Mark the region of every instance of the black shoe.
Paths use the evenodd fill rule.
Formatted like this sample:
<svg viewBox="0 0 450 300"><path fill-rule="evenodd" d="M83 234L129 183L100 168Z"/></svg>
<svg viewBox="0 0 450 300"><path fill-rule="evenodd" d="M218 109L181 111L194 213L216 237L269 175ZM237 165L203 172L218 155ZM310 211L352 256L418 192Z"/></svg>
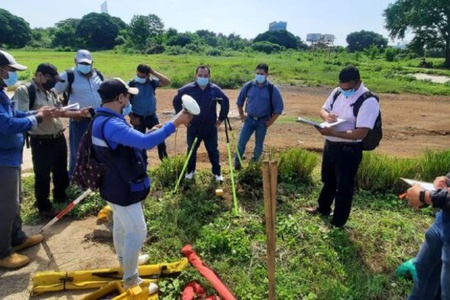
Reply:
<svg viewBox="0 0 450 300"><path fill-rule="evenodd" d="M52 208L44 210L39 210L39 215L44 218L52 218L56 217L59 213L60 212L56 211Z"/></svg>
<svg viewBox="0 0 450 300"><path fill-rule="evenodd" d="M71 200L70 199L66 194L66 196L55 198L54 197L54 202L57 203L67 203Z"/></svg>

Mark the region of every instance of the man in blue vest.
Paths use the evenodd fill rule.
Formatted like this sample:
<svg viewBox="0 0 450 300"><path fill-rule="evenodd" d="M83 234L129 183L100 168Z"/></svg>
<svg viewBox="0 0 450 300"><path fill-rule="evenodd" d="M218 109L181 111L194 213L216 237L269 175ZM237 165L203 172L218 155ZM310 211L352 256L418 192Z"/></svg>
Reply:
<svg viewBox="0 0 450 300"><path fill-rule="evenodd" d="M131 112L130 97L138 93L137 88L130 87L118 77L104 81L98 91L102 99L102 107L97 110L92 129L92 142L97 159L107 167L100 189L100 196L106 200L113 210L114 227L113 232L115 249L120 263L123 268L123 277L125 290L142 282L138 273L138 259L141 248L147 234L147 229L142 206L142 202L148 194L150 189L150 179L147 174L147 169L142 154L142 150L153 148L175 132L176 127L183 124L188 124L192 118L191 114L183 113L167 123L159 126L156 130L144 134L134 129L126 122L125 117Z"/></svg>
<svg viewBox="0 0 450 300"><path fill-rule="evenodd" d="M155 110L157 110L156 105L155 91L157 87L161 87L170 84L170 79L166 76L156 71L149 66L144 64L137 65L136 75L134 79L128 82L130 87L136 87L139 91L139 93L131 98L132 110L129 116L134 129L138 130L143 133L145 133L146 129L150 129L159 124L159 120ZM168 157L166 148L166 144L163 142L158 145L158 154L160 161L167 157ZM147 162L147 156L144 150L144 158Z"/></svg>

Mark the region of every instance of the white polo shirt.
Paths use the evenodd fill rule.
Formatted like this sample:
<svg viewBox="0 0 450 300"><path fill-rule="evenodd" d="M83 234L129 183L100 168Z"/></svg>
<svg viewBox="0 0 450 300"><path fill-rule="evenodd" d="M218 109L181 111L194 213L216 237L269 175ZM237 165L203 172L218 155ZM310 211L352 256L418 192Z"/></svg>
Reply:
<svg viewBox="0 0 450 300"><path fill-rule="evenodd" d="M376 120L380 111L379 103L373 96L364 101L360 108L356 120L353 114L353 105L361 95L369 90L361 82L361 84L357 91L351 96L347 98L342 93L338 96L333 105L331 110L331 105L333 102L334 94L339 90L339 86L333 90L322 107L326 111L334 113L339 117L346 120L332 128L338 132L345 132L348 130L353 130L357 128L368 128L373 129ZM351 140L337 137L327 136L323 136L327 140L337 142L358 142L362 140Z"/></svg>

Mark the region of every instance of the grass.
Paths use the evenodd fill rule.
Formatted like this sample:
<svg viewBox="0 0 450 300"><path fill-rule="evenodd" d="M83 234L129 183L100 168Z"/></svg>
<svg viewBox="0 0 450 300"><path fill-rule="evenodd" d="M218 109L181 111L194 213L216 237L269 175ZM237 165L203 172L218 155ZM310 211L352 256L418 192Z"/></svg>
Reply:
<svg viewBox="0 0 450 300"><path fill-rule="evenodd" d="M412 281L394 276L399 265L415 256L423 240L425 231L433 221L433 210L429 208L418 212L412 210L393 193L357 190L350 219L344 230L332 228L326 218L308 215L303 209L315 203L321 187L317 174L318 163L317 154L299 152L293 149L274 156L286 165L307 165L303 180L281 175L278 185L276 227L277 240L276 257L276 294L278 299L405 299L412 286ZM162 179L171 180L178 175L173 170L180 167L182 161L176 157L173 162L166 161L151 171L155 185L144 204L150 242L144 246L144 251L155 261L173 261L181 258L180 249L187 243L192 244L205 263L214 268L238 299L267 299L267 287L264 204L262 198L260 163L247 165L237 175L237 184L239 207L239 216L234 216L229 175L224 173L226 180L220 187L225 191L224 199L215 197L214 191L218 186L205 171L199 171L193 185L182 182L179 193L172 194L173 185L164 184ZM211 286L191 267L177 279L166 279L161 282L161 299L174 299L187 281L196 280L202 282L213 293ZM33 191L33 176L24 178L24 202L22 208L25 223L41 223L32 205ZM66 218L76 218L95 213L106 203L94 194L78 205ZM447 157L447 152L437 153L428 152L417 159L417 165L434 164ZM370 153L369 157L382 167L394 167L405 164L400 160ZM388 183L392 176L375 170L372 176L386 177L384 183ZM72 197L81 191L71 189ZM364 161L370 165L375 163ZM438 169L430 168L433 172Z"/></svg>
<svg viewBox="0 0 450 300"><path fill-rule="evenodd" d="M359 67L363 81L374 91L378 93L414 93L428 95L450 95L449 83L445 84L433 83L429 81L416 80L411 74L425 72L430 74L450 76L450 70L440 69L425 69L416 67L419 63L420 59L400 60L392 62L385 61L382 55L373 60L362 54L358 54L342 52L337 53L331 52L288 51L278 54L269 55L257 53L250 53L228 52L225 56L217 57L202 55L182 55L178 56L162 55L123 54L112 51L93 52L94 65L108 77L120 77L127 81L134 77L136 65L145 62L172 79L171 88L177 88L194 79L195 68L200 64L210 65L212 81L218 84L223 88L239 88L247 81L253 78L255 66L261 62L268 62L270 78L273 82L279 85L310 86L336 86L339 71L348 64L353 64ZM13 50L11 52L19 62L28 66L28 70L20 73L20 79L25 80L31 78L38 64L44 62L51 62L61 71L72 67L74 63L74 52L38 51ZM438 59L430 59L436 65L440 64Z"/></svg>

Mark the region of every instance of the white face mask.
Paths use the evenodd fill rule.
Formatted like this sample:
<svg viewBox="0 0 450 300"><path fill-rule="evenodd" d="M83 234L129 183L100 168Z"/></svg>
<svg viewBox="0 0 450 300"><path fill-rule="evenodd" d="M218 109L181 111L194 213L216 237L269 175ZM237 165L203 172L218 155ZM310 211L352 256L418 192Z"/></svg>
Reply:
<svg viewBox="0 0 450 300"><path fill-rule="evenodd" d="M77 68L81 73L86 75L87 74L91 72L92 68L92 66L90 65L77 64Z"/></svg>
<svg viewBox="0 0 450 300"><path fill-rule="evenodd" d="M146 82L147 78L142 78L138 76L136 76L134 80L138 83L143 84Z"/></svg>

